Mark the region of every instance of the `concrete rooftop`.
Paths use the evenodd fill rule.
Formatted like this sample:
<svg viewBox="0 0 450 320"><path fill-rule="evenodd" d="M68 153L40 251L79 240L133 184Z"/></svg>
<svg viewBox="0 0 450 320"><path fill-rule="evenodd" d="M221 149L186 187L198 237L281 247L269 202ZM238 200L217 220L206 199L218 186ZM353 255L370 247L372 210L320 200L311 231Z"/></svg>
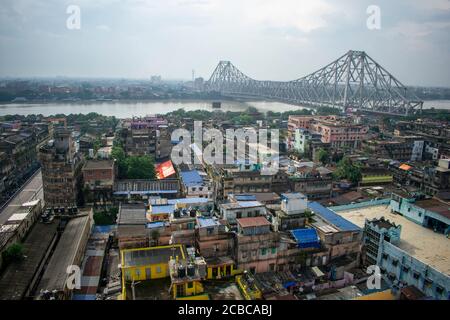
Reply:
<svg viewBox="0 0 450 320"><path fill-rule="evenodd" d="M390 213L390 206L382 205L349 210L339 211L337 213L360 227L364 227L365 218L370 220L374 218L380 218L383 216L391 222L402 226L398 247L407 252L412 256L425 263L446 274L450 275L450 239L447 239L443 234L437 233L430 229L426 228L407 219L400 215Z"/></svg>

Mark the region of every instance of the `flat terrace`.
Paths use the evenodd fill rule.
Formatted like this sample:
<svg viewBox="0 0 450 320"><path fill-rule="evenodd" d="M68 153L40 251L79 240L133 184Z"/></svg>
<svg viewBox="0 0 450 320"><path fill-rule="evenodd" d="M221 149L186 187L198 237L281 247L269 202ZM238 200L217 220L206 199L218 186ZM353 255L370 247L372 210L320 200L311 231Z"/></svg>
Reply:
<svg viewBox="0 0 450 320"><path fill-rule="evenodd" d="M8 266L0 280L0 300L21 300L29 289L31 289L30 286L41 264L55 237L58 224L58 220L54 222L50 224L36 223L23 243L24 253L25 258L21 261L15 262Z"/></svg>
<svg viewBox="0 0 450 320"><path fill-rule="evenodd" d="M11 200L7 205L0 210L0 224L4 224L20 207L24 203L28 202L32 200L39 199L43 200L42 177L40 169L37 174L35 174Z"/></svg>
<svg viewBox="0 0 450 320"><path fill-rule="evenodd" d="M436 233L432 230L424 227L413 222L400 215L391 213L389 206L381 205L336 212L341 216L359 226L363 227L366 218L370 220L384 216L389 221L401 226L400 243L396 246L423 262L446 274L450 274L450 239L446 238L443 234Z"/></svg>
<svg viewBox="0 0 450 320"><path fill-rule="evenodd" d="M90 215L73 218L68 222L63 233L49 262L39 284L37 294L39 294L40 290L64 290L66 284L66 280L68 276L66 272L68 266L76 264L76 257L83 248L87 241L87 236L84 240L84 235L90 224Z"/></svg>

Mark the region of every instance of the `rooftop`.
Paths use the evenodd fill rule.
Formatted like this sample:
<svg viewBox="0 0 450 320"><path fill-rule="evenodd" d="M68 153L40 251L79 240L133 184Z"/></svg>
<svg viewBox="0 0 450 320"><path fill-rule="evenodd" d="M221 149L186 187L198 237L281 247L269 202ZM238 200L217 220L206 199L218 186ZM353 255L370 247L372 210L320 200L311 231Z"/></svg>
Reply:
<svg viewBox="0 0 450 320"><path fill-rule="evenodd" d="M207 227L211 227L215 226L220 225L219 221L215 220L217 219L202 217L197 217L197 222L200 228Z"/></svg>
<svg viewBox="0 0 450 320"><path fill-rule="evenodd" d="M260 216L258 217L253 217L243 218L237 219L237 223L242 227L240 228L254 227L258 227L263 226L270 225L270 222L264 217Z"/></svg>
<svg viewBox="0 0 450 320"><path fill-rule="evenodd" d="M23 298L29 288L29 285L36 273L43 258L56 234L58 223L54 221L53 223L48 224L38 223L31 229L30 233L23 243L23 253L28 258L18 261L12 262L5 270L0 280L0 300L19 300Z"/></svg>
<svg viewBox="0 0 450 320"><path fill-rule="evenodd" d="M264 206L261 202L257 201L237 201L235 202L227 203L219 205L225 209L233 209L246 208L259 207Z"/></svg>
<svg viewBox="0 0 450 320"><path fill-rule="evenodd" d="M355 209L339 211L338 214L359 226L363 227L366 218L370 220L383 217L393 223L402 227L402 232L400 241L397 246L419 260L446 274L450 274L450 239L448 239L442 234L436 233L431 230L413 222L400 215L390 213L390 206L381 205Z"/></svg>
<svg viewBox="0 0 450 320"><path fill-rule="evenodd" d="M342 231L361 231L361 228L356 225L335 212L323 206L317 202L308 202L308 208L314 212L317 215L338 229ZM361 225L364 226L364 223Z"/></svg>
<svg viewBox="0 0 450 320"><path fill-rule="evenodd" d="M174 210L174 205L152 205L150 210L149 213L154 214L169 214L173 212Z"/></svg>
<svg viewBox="0 0 450 320"><path fill-rule="evenodd" d="M450 205L435 199L429 199L425 200L420 200L415 202L415 205L419 207L439 214L449 219L450 219Z"/></svg>
<svg viewBox="0 0 450 320"><path fill-rule="evenodd" d="M121 204L120 209L118 215L117 222L119 225L122 224L144 224L147 222L146 215L145 205L143 204Z"/></svg>
<svg viewBox="0 0 450 320"><path fill-rule="evenodd" d="M179 256L180 259L184 259L185 254L182 245L173 245L169 246L153 247L148 248L136 249L122 250L122 259L123 267L146 266L146 265L164 263L168 263L171 256L174 257Z"/></svg>
<svg viewBox="0 0 450 320"><path fill-rule="evenodd" d="M377 226L381 229L383 228L388 230L392 228L396 228L397 227L394 222L393 224L391 221L387 220L383 217L379 218L380 219L376 218L376 219L369 221L373 224Z"/></svg>
<svg viewBox="0 0 450 320"><path fill-rule="evenodd" d="M180 174L182 180L184 184L188 187L198 186L202 186L204 183L202 178L197 170L191 170L189 171L181 171Z"/></svg>
<svg viewBox="0 0 450 320"><path fill-rule="evenodd" d="M85 165L83 169L86 170L91 170L108 169L112 169L114 165L114 160L88 160Z"/></svg>
<svg viewBox="0 0 450 320"><path fill-rule="evenodd" d="M211 200L207 198L195 197L191 197L189 198L182 198L172 199L168 199L168 204L178 204L176 203L185 204L198 204L203 203L205 204L211 201Z"/></svg>
<svg viewBox="0 0 450 320"><path fill-rule="evenodd" d="M292 200L293 199L306 199L306 196L304 194L297 192L293 193L285 193L281 194L281 197L284 199Z"/></svg>
<svg viewBox="0 0 450 320"><path fill-rule="evenodd" d="M38 287L39 289L48 290L64 290L68 274L66 271L67 267L75 263L75 257L79 254L79 250L82 249L82 236L85 231L90 221L90 216L82 216L80 217L72 218L68 223L45 270Z"/></svg>
<svg viewBox="0 0 450 320"><path fill-rule="evenodd" d="M294 237L299 247L304 248L309 248L313 247L317 248L320 247L320 239L317 233L316 229L310 228L303 228L301 229L296 229L291 231L292 236Z"/></svg>

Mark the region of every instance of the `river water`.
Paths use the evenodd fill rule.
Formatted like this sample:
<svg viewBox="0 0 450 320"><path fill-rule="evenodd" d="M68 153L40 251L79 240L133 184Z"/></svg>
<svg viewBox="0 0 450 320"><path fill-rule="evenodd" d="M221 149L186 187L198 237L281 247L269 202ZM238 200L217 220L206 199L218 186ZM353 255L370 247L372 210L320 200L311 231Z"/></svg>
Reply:
<svg viewBox="0 0 450 320"><path fill-rule="evenodd" d="M125 102L121 101L101 102L85 102L63 103L18 103L4 104L0 105L0 116L5 115L17 114L21 115L40 114L47 116L58 114L80 113L85 114L93 112L109 116L115 116L119 118L125 118L133 116L144 116L150 114L164 114L182 108L187 111L192 110L213 110L211 101L167 101ZM267 111L282 112L302 109L303 107L278 102L256 101L248 101L244 102L234 101L222 101L221 111L243 111L252 106L263 112ZM431 108L431 107L450 110L450 100L433 100L424 102L424 108Z"/></svg>

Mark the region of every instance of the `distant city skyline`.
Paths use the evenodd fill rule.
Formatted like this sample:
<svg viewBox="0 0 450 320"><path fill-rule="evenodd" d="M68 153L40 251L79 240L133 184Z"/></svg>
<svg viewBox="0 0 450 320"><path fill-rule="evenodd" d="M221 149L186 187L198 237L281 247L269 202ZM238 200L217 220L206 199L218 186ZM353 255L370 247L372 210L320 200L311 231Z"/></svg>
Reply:
<svg viewBox="0 0 450 320"><path fill-rule="evenodd" d="M318 0L313 1L293 0L278 1L190 0L147 1L137 0L72 0L4 0L0 9L0 77L42 77L148 79L153 75L160 75L167 80L191 80L193 68L196 76L207 80L220 60L229 60L247 75L257 80L292 80L306 75L324 66L350 50L364 51L406 85L450 87L450 41L450 1L436 0L362 1L350 0L342 1ZM373 4L380 8L380 29L370 30L366 25L368 17L367 8ZM70 16L66 10L71 4L80 7L80 29L71 30L67 28L67 20Z"/></svg>

